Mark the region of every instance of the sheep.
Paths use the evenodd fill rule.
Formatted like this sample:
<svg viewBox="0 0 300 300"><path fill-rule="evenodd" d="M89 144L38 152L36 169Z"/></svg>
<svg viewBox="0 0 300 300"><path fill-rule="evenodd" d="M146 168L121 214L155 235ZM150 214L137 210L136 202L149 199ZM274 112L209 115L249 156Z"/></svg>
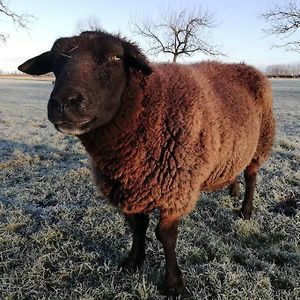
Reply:
<svg viewBox="0 0 300 300"><path fill-rule="evenodd" d="M156 230L156 237L162 243L165 255L165 291L167 295L180 295L184 288L183 276L177 262L175 249L180 219L192 211L201 191L210 191L230 186L230 194L236 196L239 190L237 176L244 171L246 187L245 196L240 213L246 219L250 218L253 208L253 196L258 170L270 154L275 132L275 123L272 110L272 97L270 85L265 76L254 68L243 64L228 64L211 61L185 65L170 63L150 64L138 46L119 36L100 31L88 31L72 37L58 39L50 50L23 63L18 69L28 74L37 75L54 72L56 79L48 104L48 118L61 133L77 135L90 156L96 184L101 194L122 212L132 228L133 234L132 248L122 265L124 269L135 270L141 267L145 259L145 238L151 211L159 208L160 218Z"/></svg>

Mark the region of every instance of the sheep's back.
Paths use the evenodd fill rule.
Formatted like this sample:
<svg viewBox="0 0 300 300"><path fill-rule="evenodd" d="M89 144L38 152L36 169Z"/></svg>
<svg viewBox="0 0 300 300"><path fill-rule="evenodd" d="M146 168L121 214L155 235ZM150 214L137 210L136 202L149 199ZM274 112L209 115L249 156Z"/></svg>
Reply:
<svg viewBox="0 0 300 300"><path fill-rule="evenodd" d="M265 102L264 95L265 91L268 87L264 76L253 68L240 64L221 64L213 62L191 65L160 65L159 72L163 82L164 94L162 101L165 101L165 120L168 124L169 130L173 132L177 142L180 146L181 150L180 156L185 169L189 169L192 176L196 176L199 188L208 190L221 188L229 184L249 164L255 153L259 142L262 110Z"/></svg>

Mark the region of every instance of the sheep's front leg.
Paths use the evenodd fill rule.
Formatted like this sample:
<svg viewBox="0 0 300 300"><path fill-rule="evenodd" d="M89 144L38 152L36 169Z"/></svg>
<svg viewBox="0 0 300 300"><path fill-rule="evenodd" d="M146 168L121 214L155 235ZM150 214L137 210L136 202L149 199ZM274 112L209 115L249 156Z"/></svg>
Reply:
<svg viewBox="0 0 300 300"><path fill-rule="evenodd" d="M160 222L156 228L156 236L163 246L165 255L166 270L165 279L165 284L166 294L174 296L181 294L184 288L184 284L181 271L180 270L177 261L175 249L177 240L179 219L170 217L161 218Z"/></svg>
<svg viewBox="0 0 300 300"><path fill-rule="evenodd" d="M130 215L125 215L126 220L129 224L133 232L133 241L131 249L127 257L122 264L123 268L130 271L134 271L138 269L142 266L145 259L145 245L146 233L149 222L149 216L144 214L134 214Z"/></svg>

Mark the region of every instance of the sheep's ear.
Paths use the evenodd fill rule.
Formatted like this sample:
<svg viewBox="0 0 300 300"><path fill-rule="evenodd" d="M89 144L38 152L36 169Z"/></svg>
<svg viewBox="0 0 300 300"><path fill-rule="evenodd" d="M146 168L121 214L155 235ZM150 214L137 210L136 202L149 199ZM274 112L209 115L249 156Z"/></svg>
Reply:
<svg viewBox="0 0 300 300"><path fill-rule="evenodd" d="M148 75L150 75L153 71L149 64L148 60L147 59L141 52L137 46L128 42L124 42L123 44L124 54L124 62L127 67L135 68L136 69L141 70L143 74Z"/></svg>
<svg viewBox="0 0 300 300"><path fill-rule="evenodd" d="M18 69L19 70L25 73L32 75L42 75L50 72L53 71L53 60L51 51L47 51L39 55L28 60L19 66Z"/></svg>

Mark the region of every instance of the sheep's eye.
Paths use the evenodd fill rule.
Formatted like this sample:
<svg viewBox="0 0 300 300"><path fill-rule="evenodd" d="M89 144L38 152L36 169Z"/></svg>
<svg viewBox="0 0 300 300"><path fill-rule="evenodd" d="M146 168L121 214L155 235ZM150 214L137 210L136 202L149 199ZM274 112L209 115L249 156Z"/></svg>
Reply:
<svg viewBox="0 0 300 300"><path fill-rule="evenodd" d="M116 55L110 57L110 61L120 61L121 59L121 57Z"/></svg>
<svg viewBox="0 0 300 300"><path fill-rule="evenodd" d="M72 52L74 52L77 48L78 50L78 46L76 46L70 49L65 52L61 53L60 55L69 59L73 59Z"/></svg>
<svg viewBox="0 0 300 300"><path fill-rule="evenodd" d="M63 57L70 59L73 59L73 57L65 53L63 53L59 54Z"/></svg>

